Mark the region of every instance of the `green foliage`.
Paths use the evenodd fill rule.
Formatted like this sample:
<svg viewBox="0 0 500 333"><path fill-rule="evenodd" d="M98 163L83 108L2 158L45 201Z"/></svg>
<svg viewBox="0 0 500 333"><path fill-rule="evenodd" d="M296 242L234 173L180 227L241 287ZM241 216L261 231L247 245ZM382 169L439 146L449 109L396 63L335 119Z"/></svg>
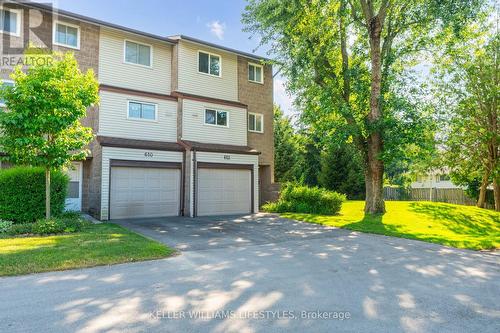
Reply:
<svg viewBox="0 0 500 333"><path fill-rule="evenodd" d="M285 212L309 213L316 214L333 215L338 213L340 211L342 204L346 199L345 195L315 187L308 187L291 183L287 183L282 186L279 200L277 202L264 205L263 209L270 212L276 212L280 213Z"/></svg>
<svg viewBox="0 0 500 333"><path fill-rule="evenodd" d="M53 218L49 219L45 219L38 221L34 224L32 229L32 233L37 234L43 235L50 234L55 234L62 233L64 232L66 227L64 222L59 219Z"/></svg>
<svg viewBox="0 0 500 333"><path fill-rule="evenodd" d="M361 157L359 153L352 145L344 144L336 144L334 143L327 146L325 150L321 154L321 171L319 175L319 182L320 186L326 189L346 194L347 198L352 199L364 199L365 191L364 175Z"/></svg>
<svg viewBox="0 0 500 333"><path fill-rule="evenodd" d="M291 122L290 118L285 116L279 106L275 105L274 108L274 149L275 167L274 174L276 182L296 181L300 178L302 161L300 141L299 135L296 134Z"/></svg>
<svg viewBox="0 0 500 333"><path fill-rule="evenodd" d="M19 224L14 224L5 232L6 234L11 236L20 235L32 234L33 230L34 223L17 223Z"/></svg>
<svg viewBox="0 0 500 333"><path fill-rule="evenodd" d="M85 75L80 72L77 62L72 53L52 55L30 67L24 72L22 67L17 67L11 76L14 81L14 86L3 86L0 90L0 98L4 99L9 112L0 112L0 124L3 134L0 138L0 145L6 154L5 159L17 165L42 166L51 169L58 169L74 160L79 160L86 156L88 151L83 148L93 139L92 129L81 126L80 120L86 116L87 108L98 102L98 83L91 69Z"/></svg>
<svg viewBox="0 0 500 333"><path fill-rule="evenodd" d="M4 219L12 221L16 223L33 222L45 216L45 173L42 168L22 167L0 170L0 219ZM54 172L52 176L51 189L52 194L51 199L51 210L52 214L57 215L63 213L68 183L68 176L61 172Z"/></svg>
<svg viewBox="0 0 500 333"><path fill-rule="evenodd" d="M10 230L10 229L13 224L13 222L11 221L1 220L0 218L0 234L3 233L5 233Z"/></svg>

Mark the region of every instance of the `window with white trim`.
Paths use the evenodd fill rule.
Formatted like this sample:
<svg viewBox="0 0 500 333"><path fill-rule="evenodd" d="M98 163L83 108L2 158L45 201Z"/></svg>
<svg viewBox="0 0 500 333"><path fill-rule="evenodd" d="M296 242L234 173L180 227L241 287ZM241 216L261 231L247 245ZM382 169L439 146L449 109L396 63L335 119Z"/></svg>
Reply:
<svg viewBox="0 0 500 333"><path fill-rule="evenodd" d="M157 117L157 105L152 103L147 103L135 101L128 101L128 119L136 119L156 121Z"/></svg>
<svg viewBox="0 0 500 333"><path fill-rule="evenodd" d="M263 133L263 115L261 114L253 113L249 113L248 116L248 130L252 132L256 132Z"/></svg>
<svg viewBox="0 0 500 333"><path fill-rule="evenodd" d="M216 110L210 109L206 109L205 112L205 124L210 125L220 126L227 127L228 125L228 112L226 111Z"/></svg>
<svg viewBox="0 0 500 333"><path fill-rule="evenodd" d="M144 66L151 67L152 61L152 47L149 45L142 44L126 40L124 48L125 48L125 57L124 62L131 64L135 64Z"/></svg>
<svg viewBox="0 0 500 333"><path fill-rule="evenodd" d="M14 82L9 80L4 80L1 82L1 86L2 86L0 89L4 87L5 86L14 86ZM5 101L4 99L0 99L0 111L4 111L3 110L6 106Z"/></svg>
<svg viewBox="0 0 500 333"><path fill-rule="evenodd" d="M0 8L0 33L5 33L17 36L20 36L20 32L21 20L20 10L16 10L4 8Z"/></svg>
<svg viewBox="0 0 500 333"><path fill-rule="evenodd" d="M78 49L80 48L80 27L76 25L59 22L55 20L54 25L54 29L53 34L54 38L53 42L54 44L71 48Z"/></svg>
<svg viewBox="0 0 500 333"><path fill-rule="evenodd" d="M249 63L248 66L248 80L252 82L261 83L263 83L263 66L257 64Z"/></svg>
<svg viewBox="0 0 500 333"><path fill-rule="evenodd" d="M221 59L219 55L201 51L198 51L198 72L220 77L221 75Z"/></svg>

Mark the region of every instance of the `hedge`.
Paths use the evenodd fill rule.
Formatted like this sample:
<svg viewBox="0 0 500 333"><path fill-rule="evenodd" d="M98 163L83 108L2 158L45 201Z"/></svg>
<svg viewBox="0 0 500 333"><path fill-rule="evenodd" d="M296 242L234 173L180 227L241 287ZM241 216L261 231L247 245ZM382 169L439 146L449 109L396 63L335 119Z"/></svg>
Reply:
<svg viewBox="0 0 500 333"><path fill-rule="evenodd" d="M15 223L25 223L34 222L45 217L45 172L43 168L21 167L15 167L15 168L0 170L0 219L14 222ZM64 211L65 201L69 179L67 175L59 171L55 171L51 173L51 211L52 215L59 215Z"/></svg>
<svg viewBox="0 0 500 333"><path fill-rule="evenodd" d="M264 210L271 212L283 213L288 212L305 213L327 215L333 215L339 213L343 202L346 200L346 195L316 187L309 187L290 183L283 185L278 201L264 205Z"/></svg>

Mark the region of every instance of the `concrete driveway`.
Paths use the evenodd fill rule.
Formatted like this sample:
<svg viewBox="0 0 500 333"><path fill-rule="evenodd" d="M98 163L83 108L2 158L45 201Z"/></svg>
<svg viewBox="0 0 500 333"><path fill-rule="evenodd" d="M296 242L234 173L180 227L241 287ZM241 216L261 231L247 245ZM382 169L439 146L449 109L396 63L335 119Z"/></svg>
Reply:
<svg viewBox="0 0 500 333"><path fill-rule="evenodd" d="M500 327L500 257L496 254L458 250L421 242L326 228L277 218L270 215L258 215L251 217L184 219L179 218L125 221L119 223L180 249L181 255L162 260L0 279L0 332L286 332L498 332Z"/></svg>

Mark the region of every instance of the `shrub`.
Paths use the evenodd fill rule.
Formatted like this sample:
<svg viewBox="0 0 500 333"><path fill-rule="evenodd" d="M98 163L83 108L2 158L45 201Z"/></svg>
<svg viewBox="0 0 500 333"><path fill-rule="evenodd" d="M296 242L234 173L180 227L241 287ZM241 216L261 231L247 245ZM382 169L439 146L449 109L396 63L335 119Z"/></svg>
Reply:
<svg viewBox="0 0 500 333"><path fill-rule="evenodd" d="M65 223L61 220L56 218L52 218L50 219L46 219L38 221L33 225L33 229L32 230L34 234L38 234L42 235L47 234L53 234L62 233L64 232L66 227Z"/></svg>
<svg viewBox="0 0 500 333"><path fill-rule="evenodd" d="M33 229L34 223L19 223L17 224L13 224L10 228L5 234L13 236L16 235L31 234Z"/></svg>
<svg viewBox="0 0 500 333"><path fill-rule="evenodd" d="M315 187L310 187L294 184L284 184L278 201L264 205L264 210L271 212L276 212L281 213L286 212L309 213L313 214L332 215L336 214L340 211L342 203L346 200L345 195Z"/></svg>
<svg viewBox="0 0 500 333"><path fill-rule="evenodd" d="M0 170L0 219L9 220L18 223L34 222L45 217L45 172L43 168L22 167ZM51 212L54 216L62 213L64 209L67 187L69 179L65 174L59 171L56 171L51 173Z"/></svg>
<svg viewBox="0 0 500 333"><path fill-rule="evenodd" d="M10 221L0 220L0 233L4 233L8 232L13 224L14 223Z"/></svg>

